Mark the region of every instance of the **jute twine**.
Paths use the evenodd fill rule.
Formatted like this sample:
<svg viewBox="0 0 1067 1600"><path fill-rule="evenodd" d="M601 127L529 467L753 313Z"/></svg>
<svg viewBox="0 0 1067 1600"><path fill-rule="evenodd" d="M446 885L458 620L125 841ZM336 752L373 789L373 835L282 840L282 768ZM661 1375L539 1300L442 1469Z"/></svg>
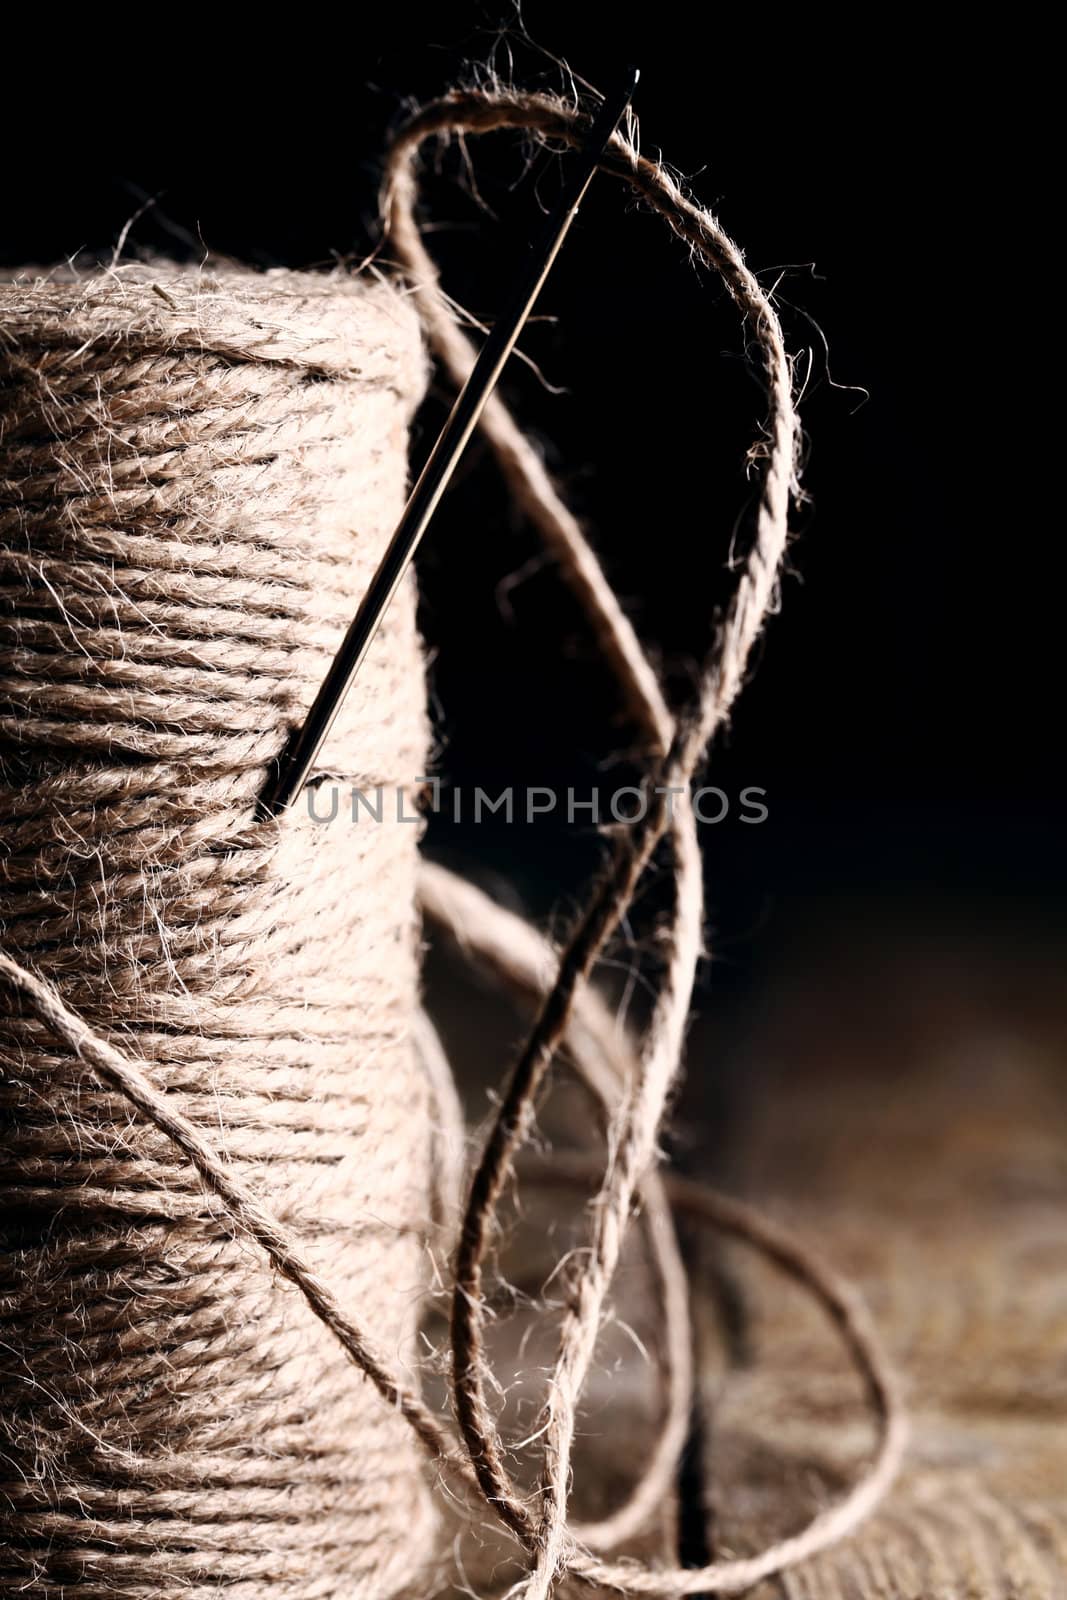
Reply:
<svg viewBox="0 0 1067 1600"><path fill-rule="evenodd" d="M417 984L416 828L327 829L296 813L283 830L253 828L249 805L326 667L403 503L407 422L425 379L417 322L396 291L367 280L131 269L75 281L16 281L1 289L0 688L3 948L78 1015L84 1028L140 1062L169 1110L205 1137L396 1355L409 1351L424 1282L434 1128L410 1039ZM391 1594L415 1571L432 1522L408 1430L353 1373L335 1340L249 1249L180 1151L29 1004L10 1006L3 1013L4 1207L0 1365L4 1514L0 1593L156 1596ZM424 769L427 735L411 589L397 599L329 751L337 773L354 782L411 785Z"/></svg>
<svg viewBox="0 0 1067 1600"><path fill-rule="evenodd" d="M467 886L424 868L423 906L538 1006L537 1021L506 1085L458 1227L452 1286L452 1387L458 1433L424 1401L404 1364L423 1272L418 1255L460 1174L432 1158L454 1135L454 1093L431 1033L416 1015L411 930L415 830L371 829L373 852L357 848L356 830L253 823L250 801L321 673L397 508L403 468L402 429L420 373L410 321L385 287L283 275L213 279L127 271L69 286L9 290L3 373L15 402L5 472L10 769L20 777L1 978L18 1003L4 1040L17 1130L11 1184L35 1204L7 1259L16 1355L4 1398L14 1457L12 1592L157 1593L421 1594L414 1575L432 1537L405 1430L434 1461L448 1492L498 1518L525 1558L525 1600L549 1600L563 1575L636 1596L739 1590L846 1535L882 1496L898 1465L905 1432L896 1386L855 1295L798 1245L739 1206L656 1177L656 1138L679 1063L702 927L701 872L687 786L742 683L750 650L772 603L786 536L798 438L789 363L774 306L718 224L637 148L633 123L605 161L725 283L742 316L767 396L748 543L691 699L670 708L580 529L501 404L491 405L484 426L511 485L581 600L650 749L646 816L617 837L611 862L558 954ZM750 1240L823 1301L865 1379L878 1424L878 1450L853 1491L762 1555L690 1571L647 1568L611 1555L665 1495L684 1439L690 1382L684 1282L669 1221L673 1203ZM497 1213L555 1054L563 1042L600 1107L607 1151L589 1214L588 1247L571 1262L557 1361L546 1382L540 1479L531 1495L512 1482L486 1365L484 1271ZM578 1406L632 1210L642 1198L667 1323L664 1429L625 1506L593 1528L571 1527L566 1510ZM587 123L574 105L488 86L425 107L399 131L386 168L390 241L434 350L458 380L471 363L413 222L417 151L428 137L520 127L546 143L576 144ZM418 661L409 608L395 610L327 754L330 770L349 780L412 783L422 756ZM648 1030L631 1053L587 984L661 837L670 833L674 894L660 988ZM293 1297L263 1270L261 1251L301 1293ZM338 1363L343 1350L372 1382L361 1386Z"/></svg>

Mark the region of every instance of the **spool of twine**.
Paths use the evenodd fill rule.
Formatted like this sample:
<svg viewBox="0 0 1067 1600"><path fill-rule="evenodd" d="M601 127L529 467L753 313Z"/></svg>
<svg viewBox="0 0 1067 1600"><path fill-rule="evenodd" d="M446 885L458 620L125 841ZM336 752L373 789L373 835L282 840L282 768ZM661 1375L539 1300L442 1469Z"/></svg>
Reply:
<svg viewBox="0 0 1067 1600"><path fill-rule="evenodd" d="M370 278L136 268L78 277L10 280L0 288L0 815L0 917L4 952L46 980L95 1033L145 1062L170 1106L205 1133L404 1366L425 1281L434 1124L410 1037L416 1007L415 826L325 828L294 812L284 829L252 823L252 801L322 677L403 505L407 423L425 378L417 320L397 291ZM105 1596L384 1600L409 1587L432 1542L430 1506L410 1429L352 1369L338 1342L233 1224L172 1144L6 991L0 1031L3 1232L0 1259L0 1594L90 1600ZM411 591L395 601L329 744L332 770L348 784L409 787L424 770L427 732Z"/></svg>

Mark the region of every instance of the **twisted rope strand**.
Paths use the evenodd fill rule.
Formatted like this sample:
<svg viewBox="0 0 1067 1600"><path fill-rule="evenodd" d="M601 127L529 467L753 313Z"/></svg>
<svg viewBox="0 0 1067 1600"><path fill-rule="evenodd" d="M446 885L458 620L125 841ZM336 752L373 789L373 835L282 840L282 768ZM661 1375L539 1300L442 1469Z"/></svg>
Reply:
<svg viewBox="0 0 1067 1600"><path fill-rule="evenodd" d="M563 1559L570 1573L591 1584L609 1587L624 1595L673 1600L683 1595L735 1593L820 1553L850 1534L881 1502L899 1471L909 1438L909 1423L900 1384L859 1293L784 1228L735 1199L650 1167L642 1178L642 1195L655 1177L671 1207L748 1245L808 1291L839 1331L872 1407L876 1429L875 1452L850 1491L789 1538L777 1541L752 1557L714 1562L702 1568L648 1570L630 1561L602 1562L582 1548L584 1530L571 1526L564 1537ZM418 879L421 908L470 959L482 959L507 986L536 1003L543 996L558 966L558 955L529 924L497 904L476 887L435 865L423 862ZM634 1084L641 1069L598 991L587 986L577 993L563 1043L579 1074L609 1114L618 1101L619 1084ZM631 1505L646 1500L651 1510L669 1490L676 1458L668 1454L671 1439L684 1444L684 1433L673 1434L668 1411L656 1457L632 1492ZM524 1168L525 1176L595 1188L599 1166L595 1158L554 1151L550 1169ZM669 1304L664 1306L669 1346L689 1334L687 1328L671 1334ZM625 1522L620 1537L628 1537L641 1524Z"/></svg>
<svg viewBox="0 0 1067 1600"><path fill-rule="evenodd" d="M611 1550L637 1534L671 1494L677 1463L687 1439L693 1392L693 1371L687 1274L678 1249L671 1213L659 1172L653 1165L641 1180L642 1216L660 1296L663 1330L662 1379L665 1408L653 1450L624 1503L594 1524L571 1523L570 1534L576 1542L594 1550ZM422 862L418 882L420 909L458 946L469 961L481 961L496 980L528 1004L538 1004L550 987L557 966L556 953L531 924L500 907L473 884L430 862ZM626 1085L637 1071L632 1046L595 988L580 991L565 1039L580 1080L592 1094L605 1139Z"/></svg>
<svg viewBox="0 0 1067 1600"><path fill-rule="evenodd" d="M785 544L799 430L793 401L791 370L775 308L716 219L692 201L661 165L639 155L633 122L627 135L615 133L604 167L622 178L661 215L707 267L718 272L752 330L763 364L769 406L764 436L752 453L764 462L753 546L701 675L699 696L683 711L649 784L657 797L642 822L617 842L614 861L581 914L561 957L557 979L515 1067L473 1181L457 1254L452 1326L456 1412L483 1490L508 1525L536 1550L536 1566L526 1591L529 1600L547 1600L560 1569L566 1533L566 1503L576 1411L637 1185L652 1159L662 1111L676 1072L701 939L700 863L689 806L684 799L674 826L675 908L665 972L634 1087L611 1132L609 1165L595 1206L592 1244L573 1288L573 1301L548 1389L539 1522L532 1535L527 1508L510 1491L501 1442L486 1395L482 1276L495 1214L573 1004L630 900L657 844L673 816L672 793L687 795L693 772L741 686L748 655L769 609ZM386 206L394 244L413 281L433 343L458 381L468 373L474 354L449 313L413 220L416 155L423 141L434 133L477 133L519 127L540 139L580 145L587 121L558 101L534 95L481 91L450 96L424 108L397 133L386 168ZM498 402L494 401L483 424L517 498L559 557L564 573L587 609L632 707L661 742L667 728L654 675L575 521L553 491L539 459Z"/></svg>

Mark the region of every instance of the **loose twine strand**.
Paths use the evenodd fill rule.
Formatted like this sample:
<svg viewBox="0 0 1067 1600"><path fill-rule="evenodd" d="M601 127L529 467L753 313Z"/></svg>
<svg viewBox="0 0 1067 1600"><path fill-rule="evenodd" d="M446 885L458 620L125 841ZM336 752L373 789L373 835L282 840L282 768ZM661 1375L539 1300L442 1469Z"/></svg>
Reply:
<svg viewBox="0 0 1067 1600"><path fill-rule="evenodd" d="M720 275L749 328L769 400L763 433L751 456L761 470L750 547L690 698L669 711L650 665L573 516L562 505L541 462L499 401L490 402L482 424L514 494L550 547L586 612L652 750L645 817L615 839L613 856L557 956L526 926L436 868L423 869L423 908L541 1008L509 1080L472 1183L457 1246L451 1325L453 1395L460 1438L426 1404L313 1268L292 1234L232 1171L211 1142L156 1089L141 1064L103 1039L70 1009L52 986L0 953L0 978L36 1018L164 1134L194 1168L234 1229L257 1242L387 1402L404 1416L428 1454L460 1491L486 1502L528 1553L524 1600L548 1600L563 1572L625 1594L665 1597L740 1590L827 1547L853 1530L887 1492L906 1446L906 1423L898 1386L857 1294L783 1231L738 1204L655 1172L656 1143L664 1107L677 1075L702 929L701 867L688 785L743 682L749 653L771 606L785 545L799 434L789 361L774 306L712 215L697 205L661 165L640 155L634 121L614 138L604 166L663 217L700 263ZM599 1556L633 1532L667 1491L683 1439L691 1389L684 1277L669 1222L672 1206L747 1241L808 1288L835 1322L865 1385L879 1427L875 1456L849 1494L815 1516L803 1531L745 1559L720 1561L698 1569L655 1569ZM555 1056L564 1044L603 1111L608 1155L591 1210L591 1242L572 1278L545 1407L542 1465L531 1500L514 1486L487 1393L484 1270L499 1207ZM569 1526L567 1504L577 1410L630 1215L640 1192L666 1306L668 1391L663 1427L648 1467L623 1508L594 1527ZM466 378L474 353L452 317L415 224L418 150L428 138L518 128L547 144L578 145L589 125L582 111L552 98L494 89L452 94L423 108L400 129L389 151L384 194L392 248L410 283L432 346L456 382ZM662 978L645 1038L632 1057L588 982L594 964L627 908L658 843L670 833L674 898ZM561 1168L566 1181L589 1183L589 1167Z"/></svg>
<svg viewBox="0 0 1067 1600"><path fill-rule="evenodd" d="M616 840L613 859L582 910L561 953L558 971L509 1081L473 1180L457 1251L452 1323L453 1385L459 1425L485 1497L531 1552L535 1564L525 1590L527 1600L546 1600L563 1567L633 1594L678 1595L745 1586L843 1536L884 1492L903 1447L904 1423L891 1405L881 1455L854 1495L799 1535L744 1563L715 1563L698 1570L648 1573L583 1557L567 1534L566 1507L577 1408L637 1187L654 1159L659 1126L680 1063L682 1040L701 945L702 907L700 858L688 795L694 773L741 687L749 654L771 606L786 540L799 437L790 364L775 307L715 218L689 198L664 167L640 154L635 121L614 136L603 168L622 179L663 218L704 266L718 273L749 327L767 390L768 412L754 456L762 465L750 550L700 672L696 694L671 717L642 649L572 515L562 505L536 454L498 400L488 407L483 425L516 497L558 557L562 571L594 620L596 634L655 750L643 820ZM674 861L674 902L662 982L636 1066L608 1131L608 1164L592 1208L591 1243L573 1282L545 1407L544 1447L536 1520L511 1483L486 1391L483 1273L497 1208L529 1129L536 1100L597 957L616 928L661 837L670 828ZM574 110L547 96L483 91L453 94L424 108L398 132L386 168L386 209L392 246L414 289L432 346L457 383L465 380L475 354L449 312L415 221L417 150L434 134L464 135L518 127L546 142L579 145L586 125Z"/></svg>

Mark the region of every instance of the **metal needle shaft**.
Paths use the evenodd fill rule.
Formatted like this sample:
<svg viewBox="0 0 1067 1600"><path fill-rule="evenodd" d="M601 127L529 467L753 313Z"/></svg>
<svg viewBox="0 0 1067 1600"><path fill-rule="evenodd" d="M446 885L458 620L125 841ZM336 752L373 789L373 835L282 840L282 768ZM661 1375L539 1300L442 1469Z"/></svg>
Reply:
<svg viewBox="0 0 1067 1600"><path fill-rule="evenodd" d="M638 79L637 69L629 69L618 91L604 101L504 315L495 323L414 487L392 539L303 724L280 759L278 773L259 799L260 815L278 815L290 806L303 786L392 599L541 290L612 135L630 101Z"/></svg>

